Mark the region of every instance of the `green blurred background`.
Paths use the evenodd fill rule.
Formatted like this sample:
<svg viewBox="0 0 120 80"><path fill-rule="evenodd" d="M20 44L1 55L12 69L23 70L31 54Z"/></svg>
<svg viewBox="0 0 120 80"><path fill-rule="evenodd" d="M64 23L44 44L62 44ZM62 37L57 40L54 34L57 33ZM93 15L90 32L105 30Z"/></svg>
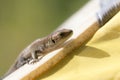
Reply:
<svg viewBox="0 0 120 80"><path fill-rule="evenodd" d="M38 38L48 35L50 33L61 24L74 13L78 10L80 9L80 7L84 5L87 1L88 0L0 0L0 76L1 76L7 71L10 66L14 61L20 52L28 45L33 41Z"/></svg>

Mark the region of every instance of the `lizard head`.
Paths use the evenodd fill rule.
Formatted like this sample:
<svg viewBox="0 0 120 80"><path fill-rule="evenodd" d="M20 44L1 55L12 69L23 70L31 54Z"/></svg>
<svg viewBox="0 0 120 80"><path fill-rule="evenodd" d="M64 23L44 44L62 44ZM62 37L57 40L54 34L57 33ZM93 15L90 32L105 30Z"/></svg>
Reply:
<svg viewBox="0 0 120 80"><path fill-rule="evenodd" d="M72 35L73 31L70 29L61 29L63 30L59 30L53 33L53 35L51 35L51 42L54 44L59 45L63 43Z"/></svg>

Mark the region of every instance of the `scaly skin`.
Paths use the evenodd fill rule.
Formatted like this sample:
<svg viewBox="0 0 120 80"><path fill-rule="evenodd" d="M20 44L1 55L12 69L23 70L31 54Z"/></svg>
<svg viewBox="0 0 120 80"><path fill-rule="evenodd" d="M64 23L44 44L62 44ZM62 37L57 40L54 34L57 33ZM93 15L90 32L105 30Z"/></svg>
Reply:
<svg viewBox="0 0 120 80"><path fill-rule="evenodd" d="M59 30L49 35L48 36L41 39L38 39L36 40L32 43L20 53L18 57L15 62L8 71L3 77L5 77L16 70L17 69L21 67L22 66L27 63L31 64L36 62L40 60L43 56L50 52L59 48L59 45L63 44L68 38L72 35L73 31L69 29L61 29L63 30ZM41 58L38 58L39 57Z"/></svg>

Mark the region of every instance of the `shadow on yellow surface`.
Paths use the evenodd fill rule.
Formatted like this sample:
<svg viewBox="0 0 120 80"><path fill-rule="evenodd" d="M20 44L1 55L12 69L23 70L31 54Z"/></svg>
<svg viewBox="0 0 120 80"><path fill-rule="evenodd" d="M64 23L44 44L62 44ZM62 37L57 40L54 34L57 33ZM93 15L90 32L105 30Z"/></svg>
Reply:
<svg viewBox="0 0 120 80"><path fill-rule="evenodd" d="M111 19L108 23L101 28L85 46L80 47L80 48L75 50L66 56L63 60L50 70L48 71L40 77L40 79L45 80L120 80L120 62L119 64L120 58L120 22L119 24L120 18L120 11L116 16Z"/></svg>

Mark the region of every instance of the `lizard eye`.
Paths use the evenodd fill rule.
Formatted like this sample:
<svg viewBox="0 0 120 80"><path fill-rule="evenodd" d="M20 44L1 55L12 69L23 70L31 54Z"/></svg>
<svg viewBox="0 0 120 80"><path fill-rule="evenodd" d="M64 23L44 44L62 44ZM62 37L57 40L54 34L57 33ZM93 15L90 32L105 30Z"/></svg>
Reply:
<svg viewBox="0 0 120 80"><path fill-rule="evenodd" d="M64 36L65 34L64 33L60 33L60 36Z"/></svg>

